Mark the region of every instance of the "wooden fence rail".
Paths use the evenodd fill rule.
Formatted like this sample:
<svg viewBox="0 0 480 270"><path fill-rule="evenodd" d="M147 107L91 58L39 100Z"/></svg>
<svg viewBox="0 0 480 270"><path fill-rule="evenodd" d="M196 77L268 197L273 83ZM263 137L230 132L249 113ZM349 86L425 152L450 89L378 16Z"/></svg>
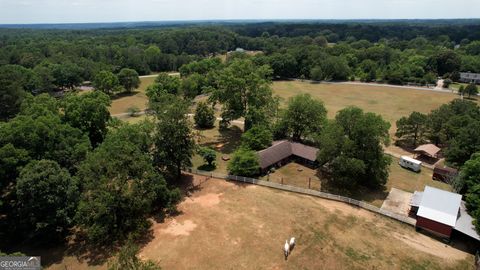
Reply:
<svg viewBox="0 0 480 270"><path fill-rule="evenodd" d="M241 182L263 186L281 190L303 194L346 203L347 203L390 218L397 220L410 225L415 226L415 219L388 211L358 200L347 197L324 192L287 185L263 180L240 176L229 175L213 172L203 171L192 168L188 168L186 171L190 173L209 177Z"/></svg>

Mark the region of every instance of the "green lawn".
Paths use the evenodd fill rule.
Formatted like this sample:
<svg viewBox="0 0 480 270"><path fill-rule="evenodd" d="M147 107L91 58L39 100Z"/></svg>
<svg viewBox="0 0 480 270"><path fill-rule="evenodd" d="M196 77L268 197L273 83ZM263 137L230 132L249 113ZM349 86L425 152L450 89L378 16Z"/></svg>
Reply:
<svg viewBox="0 0 480 270"><path fill-rule="evenodd" d="M373 112L382 115L383 118L391 123L390 133L392 137L396 129L395 122L403 116L406 116L415 111L427 113L443 104L447 103L459 96L454 94L420 90L399 88L384 86L358 85L317 83L294 81L275 81L272 86L274 94L280 96L285 103L289 98L301 93L308 93L314 97L323 101L328 111L328 117L333 118L338 111L348 106L357 106L366 111Z"/></svg>

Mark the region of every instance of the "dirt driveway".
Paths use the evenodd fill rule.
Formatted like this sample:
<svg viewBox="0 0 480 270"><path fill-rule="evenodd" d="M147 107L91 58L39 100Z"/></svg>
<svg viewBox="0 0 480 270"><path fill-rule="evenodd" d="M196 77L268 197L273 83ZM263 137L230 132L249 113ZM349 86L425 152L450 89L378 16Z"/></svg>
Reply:
<svg viewBox="0 0 480 270"><path fill-rule="evenodd" d="M413 195L413 193L407 192L399 189L393 188L392 188L389 193L389 194L386 199L383 203L381 209L382 209L402 215L407 216L410 208L409 204L411 199Z"/></svg>

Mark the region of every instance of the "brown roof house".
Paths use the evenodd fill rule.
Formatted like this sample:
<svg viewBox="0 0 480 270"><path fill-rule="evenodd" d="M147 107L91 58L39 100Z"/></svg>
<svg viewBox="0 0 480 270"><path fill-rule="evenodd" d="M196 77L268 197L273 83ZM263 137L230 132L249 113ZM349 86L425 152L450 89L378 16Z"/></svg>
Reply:
<svg viewBox="0 0 480 270"><path fill-rule="evenodd" d="M282 140L273 142L272 146L263 150L257 152L259 159L259 164L262 172L265 173L272 167L279 167L284 165L292 161L295 161L313 168L318 165L316 160L317 156L318 149L314 147L309 146L299 143L286 140Z"/></svg>

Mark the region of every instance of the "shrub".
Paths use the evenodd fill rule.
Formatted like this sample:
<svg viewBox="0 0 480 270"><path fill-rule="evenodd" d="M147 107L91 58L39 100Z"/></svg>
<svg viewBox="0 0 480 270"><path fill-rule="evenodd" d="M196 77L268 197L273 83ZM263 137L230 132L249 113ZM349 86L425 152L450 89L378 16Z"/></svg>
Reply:
<svg viewBox="0 0 480 270"><path fill-rule="evenodd" d="M141 110L136 106L131 106L133 107L129 107L127 110L127 114L128 112L129 116L134 117L138 115L138 114Z"/></svg>
<svg viewBox="0 0 480 270"><path fill-rule="evenodd" d="M209 107L205 102L200 102L197 106L196 111L194 116L194 120L196 125L201 128L211 128L214 126L215 122L215 117L213 108Z"/></svg>
<svg viewBox="0 0 480 270"><path fill-rule="evenodd" d="M273 138L272 132L268 129L262 126L254 126L242 135L242 146L246 146L244 147L254 150L259 150L264 149L270 146L272 142Z"/></svg>
<svg viewBox="0 0 480 270"><path fill-rule="evenodd" d="M213 166L216 159L217 155L216 151L208 147L200 147L198 151L198 154L201 155L204 160L209 166Z"/></svg>
<svg viewBox="0 0 480 270"><path fill-rule="evenodd" d="M250 177L258 174L259 170L259 164L258 157L254 151L245 148L241 148L234 152L231 160L228 165L228 170L230 174L234 175Z"/></svg>

